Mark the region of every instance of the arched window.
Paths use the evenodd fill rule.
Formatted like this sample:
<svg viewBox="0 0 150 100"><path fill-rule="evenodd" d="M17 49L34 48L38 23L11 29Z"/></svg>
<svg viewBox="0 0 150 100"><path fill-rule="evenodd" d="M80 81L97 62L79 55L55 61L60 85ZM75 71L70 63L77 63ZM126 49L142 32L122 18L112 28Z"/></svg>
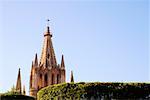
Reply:
<svg viewBox="0 0 150 100"><path fill-rule="evenodd" d="M44 86L47 86L48 84L48 78L47 74L45 74L44 79Z"/></svg>
<svg viewBox="0 0 150 100"><path fill-rule="evenodd" d="M52 74L51 81L52 86L54 83L54 74Z"/></svg>
<svg viewBox="0 0 150 100"><path fill-rule="evenodd" d="M57 85L59 82L59 74L57 74Z"/></svg>

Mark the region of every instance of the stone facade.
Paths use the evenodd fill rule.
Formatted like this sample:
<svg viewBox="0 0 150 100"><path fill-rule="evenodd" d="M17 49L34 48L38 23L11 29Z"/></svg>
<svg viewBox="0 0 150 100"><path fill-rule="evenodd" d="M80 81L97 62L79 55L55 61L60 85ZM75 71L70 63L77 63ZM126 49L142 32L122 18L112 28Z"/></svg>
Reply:
<svg viewBox="0 0 150 100"><path fill-rule="evenodd" d="M30 78L30 95L36 97L37 93L40 89L49 85L58 84L58 83L62 83L66 82L65 70L65 66L63 54L62 57L61 64L57 64L57 63L54 50L52 42L52 34L50 32L49 27L48 25L46 32L44 34L44 42L42 50L41 58L39 62L38 59L38 57L36 53L34 61L32 61L31 71Z"/></svg>

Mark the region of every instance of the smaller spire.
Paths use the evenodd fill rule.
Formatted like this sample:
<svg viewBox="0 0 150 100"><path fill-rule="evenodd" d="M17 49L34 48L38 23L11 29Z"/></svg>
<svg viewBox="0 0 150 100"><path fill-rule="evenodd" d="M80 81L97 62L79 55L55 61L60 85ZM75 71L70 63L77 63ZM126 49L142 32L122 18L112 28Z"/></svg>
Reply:
<svg viewBox="0 0 150 100"><path fill-rule="evenodd" d="M38 66L38 61L37 52L35 55L34 65Z"/></svg>
<svg viewBox="0 0 150 100"><path fill-rule="evenodd" d="M73 71L71 71L71 80L70 81L74 83Z"/></svg>
<svg viewBox="0 0 150 100"><path fill-rule="evenodd" d="M23 95L26 95L25 84L23 87Z"/></svg>
<svg viewBox="0 0 150 100"><path fill-rule="evenodd" d="M32 62L30 75L30 88L32 88L32 80L33 68L33 60Z"/></svg>
<svg viewBox="0 0 150 100"><path fill-rule="evenodd" d="M61 68L65 68L64 57L62 54L61 64Z"/></svg>
<svg viewBox="0 0 150 100"><path fill-rule="evenodd" d="M20 68L19 68L17 80L16 87L16 91L21 94L22 89L21 88L21 77Z"/></svg>

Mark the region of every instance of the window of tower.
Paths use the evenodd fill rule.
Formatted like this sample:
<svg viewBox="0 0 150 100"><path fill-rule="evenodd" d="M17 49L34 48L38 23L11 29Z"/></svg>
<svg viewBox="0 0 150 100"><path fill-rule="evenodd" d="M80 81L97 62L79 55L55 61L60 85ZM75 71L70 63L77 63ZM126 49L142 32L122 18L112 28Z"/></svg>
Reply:
<svg viewBox="0 0 150 100"><path fill-rule="evenodd" d="M45 74L44 79L44 86L47 86L48 84L48 78L47 74Z"/></svg>
<svg viewBox="0 0 150 100"><path fill-rule="evenodd" d="M54 74L52 74L51 83L53 86L54 82Z"/></svg>

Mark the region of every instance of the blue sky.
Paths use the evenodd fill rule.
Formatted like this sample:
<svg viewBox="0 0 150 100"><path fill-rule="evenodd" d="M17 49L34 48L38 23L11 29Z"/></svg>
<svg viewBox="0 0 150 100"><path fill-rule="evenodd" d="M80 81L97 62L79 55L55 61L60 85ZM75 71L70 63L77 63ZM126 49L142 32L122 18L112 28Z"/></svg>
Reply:
<svg viewBox="0 0 150 100"><path fill-rule="evenodd" d="M35 53L38 53L38 59L41 55L41 51L43 43L43 34L45 30L46 26L46 19L48 18L51 20L50 23L51 32L53 33L53 44L58 64L61 60L61 55L64 54L65 59L67 82L71 81L70 80L70 71L73 70L74 74L75 81L78 82L82 81L89 82L97 81L102 82L146 82L150 81L149 56L149 11L149 5L148 0L99 0L101 1L91 0L86 1L84 0L71 0L59 1L39 0L35 2L35 0L21 0L23 1L15 0L10 1L8 0L1 0L0 3L0 92L5 92L11 88L14 83L15 86L19 67L21 68L22 84L25 84L27 91L29 90L29 78L32 60L34 59Z"/></svg>

